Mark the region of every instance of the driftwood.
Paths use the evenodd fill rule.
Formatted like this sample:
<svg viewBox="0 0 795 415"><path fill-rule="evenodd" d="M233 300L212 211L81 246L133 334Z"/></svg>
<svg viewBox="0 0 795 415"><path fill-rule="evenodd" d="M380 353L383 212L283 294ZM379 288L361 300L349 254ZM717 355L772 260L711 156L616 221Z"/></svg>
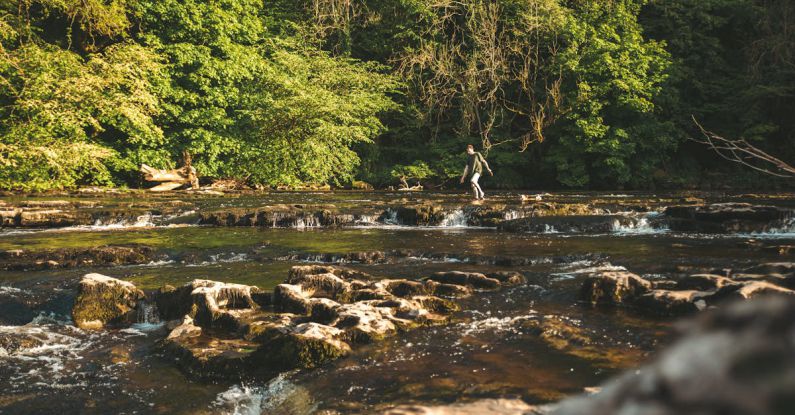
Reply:
<svg viewBox="0 0 795 415"><path fill-rule="evenodd" d="M420 182L418 181L416 186L410 186L404 176L402 176L398 179L400 180L400 185L398 189L400 191L421 191L424 189Z"/></svg>
<svg viewBox="0 0 795 415"><path fill-rule="evenodd" d="M741 164L757 171L777 177L790 178L795 177L795 168L787 163L775 157L752 145L743 139L732 140L727 139L707 130L693 117L693 120L705 138L701 139L691 138L691 140L708 146L720 156L729 161Z"/></svg>
<svg viewBox="0 0 795 415"><path fill-rule="evenodd" d="M162 191L167 191L176 189L185 185L189 185L193 189L198 189L199 185L197 173L195 168L191 166L186 166L178 169L168 170L154 168L142 163L140 170L144 175L144 180L155 182L164 182L148 190L157 192Z"/></svg>

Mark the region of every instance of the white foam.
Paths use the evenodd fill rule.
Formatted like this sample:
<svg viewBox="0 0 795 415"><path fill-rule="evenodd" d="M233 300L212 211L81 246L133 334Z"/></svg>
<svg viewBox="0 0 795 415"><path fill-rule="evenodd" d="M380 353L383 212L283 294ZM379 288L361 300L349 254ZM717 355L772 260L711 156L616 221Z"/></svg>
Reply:
<svg viewBox="0 0 795 415"><path fill-rule="evenodd" d="M232 415L255 415L277 413L293 414L310 413L316 409L316 405L310 403L305 391L287 379L293 373L287 372L281 374L263 386L235 385L218 395L212 406L215 412Z"/></svg>
<svg viewBox="0 0 795 415"><path fill-rule="evenodd" d="M457 209L449 213L446 213L440 225L442 227L467 227L468 217L462 209Z"/></svg>
<svg viewBox="0 0 795 415"><path fill-rule="evenodd" d="M461 336L470 336L487 332L517 332L516 325L519 321L526 320L534 317L537 314L531 310L529 314L511 317L491 317L479 320L474 320L470 322L460 324Z"/></svg>
<svg viewBox="0 0 795 415"><path fill-rule="evenodd" d="M613 232L620 234L655 234L666 233L670 230L665 226L655 227L653 226L650 220L660 216L660 212L650 212L639 217L630 215L626 215L631 218L629 222L623 225L620 220L615 220L613 224Z"/></svg>
<svg viewBox="0 0 795 415"><path fill-rule="evenodd" d="M5 295L15 296L23 294L32 294L30 291L21 289L15 287L7 286L0 286L0 295L6 294Z"/></svg>
<svg viewBox="0 0 795 415"><path fill-rule="evenodd" d="M613 271L626 271L626 267L613 265L610 263L601 263L597 264L592 261L586 260L582 261L576 261L568 264L562 267L563 272L551 273L552 279L554 281L573 279L579 275Z"/></svg>

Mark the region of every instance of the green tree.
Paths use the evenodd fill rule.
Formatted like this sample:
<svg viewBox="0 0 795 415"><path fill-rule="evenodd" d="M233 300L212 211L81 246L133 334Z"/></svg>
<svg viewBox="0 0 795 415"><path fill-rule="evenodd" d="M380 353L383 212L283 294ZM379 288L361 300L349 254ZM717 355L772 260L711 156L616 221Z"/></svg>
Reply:
<svg viewBox="0 0 795 415"><path fill-rule="evenodd" d="M555 172L560 183L573 187L596 186L607 187L627 185L639 186L650 181L654 171L677 146L677 137L669 124L659 119L656 102L662 93L662 87L671 60L662 43L645 39L637 17L643 2L636 0L617 0L606 3L600 1L578 0L569 2L571 9L562 37L562 47L556 58L565 79L563 89L564 99L569 110L549 146L545 161Z"/></svg>
<svg viewBox="0 0 795 415"><path fill-rule="evenodd" d="M162 132L152 118L160 112L159 100L150 90L162 75L162 66L158 55L122 38L127 19L117 11L119 4L60 2L22 3L31 10L3 1L0 25L0 134L0 188L31 190L73 187L81 183L112 185L114 168L122 161L114 148L138 142L156 141L162 138ZM84 55L45 41L42 37L50 29L43 24L44 17L53 15L71 17L83 32L118 38L112 42L104 38L106 45L102 50Z"/></svg>

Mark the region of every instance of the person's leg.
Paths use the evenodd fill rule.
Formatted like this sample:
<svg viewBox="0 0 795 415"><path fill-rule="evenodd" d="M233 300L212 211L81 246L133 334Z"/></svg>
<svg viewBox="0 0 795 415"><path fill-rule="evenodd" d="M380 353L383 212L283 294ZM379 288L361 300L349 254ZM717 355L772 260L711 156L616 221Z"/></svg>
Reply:
<svg viewBox="0 0 795 415"><path fill-rule="evenodd" d="M472 187L475 199L479 199L483 198L483 192L478 183L478 182L480 175L479 173L474 173L471 179L470 180Z"/></svg>

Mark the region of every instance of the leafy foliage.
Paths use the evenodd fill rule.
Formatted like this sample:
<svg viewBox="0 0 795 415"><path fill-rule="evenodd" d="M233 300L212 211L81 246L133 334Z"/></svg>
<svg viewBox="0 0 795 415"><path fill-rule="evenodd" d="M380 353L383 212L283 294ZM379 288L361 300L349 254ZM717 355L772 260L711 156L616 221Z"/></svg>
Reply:
<svg viewBox="0 0 795 415"><path fill-rule="evenodd" d="M788 0L301 0L0 0L0 189L39 190L94 185L138 184L140 162L162 168L177 167L187 151L202 177L242 179L253 185L344 184L358 178L385 186L404 176L444 185L461 172L466 144L479 144L497 173L495 185L506 187L645 187L700 184L705 170L726 170L712 154L685 139L698 133L691 117L722 136L745 139L787 161L795 157L795 34L792 30L795 6Z"/></svg>

